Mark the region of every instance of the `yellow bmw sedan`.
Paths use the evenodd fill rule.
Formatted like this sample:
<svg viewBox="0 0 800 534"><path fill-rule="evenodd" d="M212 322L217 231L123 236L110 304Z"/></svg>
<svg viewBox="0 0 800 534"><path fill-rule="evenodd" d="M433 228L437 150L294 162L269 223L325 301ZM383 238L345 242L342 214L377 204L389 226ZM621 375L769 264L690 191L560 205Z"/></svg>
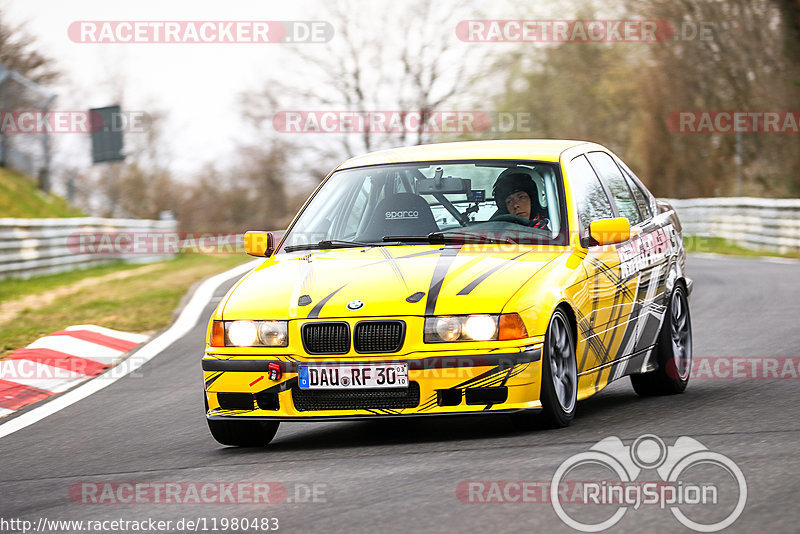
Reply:
<svg viewBox="0 0 800 534"><path fill-rule="evenodd" d="M245 234L246 253L265 258L261 265L243 277L223 298L209 321L203 367L207 420L213 437L223 445L260 446L271 442L281 421L314 421L502 413L520 428L569 426L578 402L601 390L612 381L628 375L639 395L676 394L687 387L692 357L691 325L688 301L693 282L686 276L681 224L670 204L656 199L620 159L601 145L579 141L550 140L509 140L435 144L388 150L352 158L339 165L310 197L280 240L267 231Z"/></svg>

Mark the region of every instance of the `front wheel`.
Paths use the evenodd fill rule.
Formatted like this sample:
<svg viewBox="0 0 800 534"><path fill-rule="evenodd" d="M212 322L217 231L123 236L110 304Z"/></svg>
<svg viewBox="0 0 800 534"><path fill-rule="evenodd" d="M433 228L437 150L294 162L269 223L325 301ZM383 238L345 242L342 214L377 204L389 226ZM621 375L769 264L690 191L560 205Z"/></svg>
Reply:
<svg viewBox="0 0 800 534"><path fill-rule="evenodd" d="M279 426L279 422L267 421L240 421L212 420L208 419L207 422L212 435L216 441L223 445L243 447L262 447L268 445L277 432Z"/></svg>
<svg viewBox="0 0 800 534"><path fill-rule="evenodd" d="M682 284L678 283L673 290L656 349L658 368L651 372L631 375L631 382L636 393L641 396L667 395L681 393L685 390L688 384L692 360L692 337L691 320L686 290Z"/></svg>
<svg viewBox="0 0 800 534"><path fill-rule="evenodd" d="M518 429L539 428L559 428L568 426L574 417L577 401L577 369L574 340L570 322L563 309L555 309L546 333L543 354L540 398L542 405L542 411L536 415L526 413L514 414L511 419Z"/></svg>

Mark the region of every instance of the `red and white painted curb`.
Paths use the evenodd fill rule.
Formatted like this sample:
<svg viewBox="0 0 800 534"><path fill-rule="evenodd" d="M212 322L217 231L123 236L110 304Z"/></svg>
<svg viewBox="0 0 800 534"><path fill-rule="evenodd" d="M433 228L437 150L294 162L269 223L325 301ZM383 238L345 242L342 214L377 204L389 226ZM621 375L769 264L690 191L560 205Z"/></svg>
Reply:
<svg viewBox="0 0 800 534"><path fill-rule="evenodd" d="M0 362L0 418L23 407L64 391L97 375L120 362L125 354L149 338L143 335L123 332L92 325L75 325L41 338L24 348L17 350Z"/></svg>

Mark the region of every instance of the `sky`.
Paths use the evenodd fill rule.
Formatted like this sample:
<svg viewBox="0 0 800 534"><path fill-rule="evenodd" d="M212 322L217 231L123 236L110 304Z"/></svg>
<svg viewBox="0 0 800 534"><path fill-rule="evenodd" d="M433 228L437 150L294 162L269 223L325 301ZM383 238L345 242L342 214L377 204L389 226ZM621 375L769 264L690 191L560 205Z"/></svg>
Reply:
<svg viewBox="0 0 800 534"><path fill-rule="evenodd" d="M129 110L161 110L168 113L165 135L170 149L171 167L179 172L196 170L206 162L228 159L237 141L249 135L240 119L239 93L259 88L268 70L278 68L286 55L281 44L248 44L238 43L216 44L96 44L71 42L66 30L73 21L150 20L311 20L319 6L317 2L297 1L290 3L268 0L237 0L224 2L164 1L110 2L106 0L6 0L0 4L7 21L13 24L24 23L27 31L36 37L40 50L57 61L57 65L66 75L64 81L53 87L59 98L54 107L58 109L85 109L113 104L123 95L123 106ZM71 154L60 154L74 164L89 163L88 146L84 141L87 151L84 158Z"/></svg>
<svg viewBox="0 0 800 534"><path fill-rule="evenodd" d="M319 0L295 0L291 2L264 0L199 1L195 0L139 0L135 2L116 2L105 0L0 0L0 8L6 21L13 25L24 23L27 32L36 37L39 50L56 60L58 68L65 73L64 80L52 88L58 95L55 109L70 110L106 106L122 100L123 107L132 111L159 111L168 113L163 128L169 167L179 175L189 175L211 162L223 167L230 164L237 143L253 142L253 132L241 119L240 94L262 88L269 77L294 76L291 55L281 43L255 44L230 43L224 44L105 44L72 42L66 30L76 21L216 21L260 21L325 20L324 2ZM86 167L90 164L88 139L72 136L57 139L54 166ZM518 13L514 0L502 0L489 7L499 17ZM356 2L360 9L391 10L393 3L385 0ZM325 44L303 44L324 57Z"/></svg>

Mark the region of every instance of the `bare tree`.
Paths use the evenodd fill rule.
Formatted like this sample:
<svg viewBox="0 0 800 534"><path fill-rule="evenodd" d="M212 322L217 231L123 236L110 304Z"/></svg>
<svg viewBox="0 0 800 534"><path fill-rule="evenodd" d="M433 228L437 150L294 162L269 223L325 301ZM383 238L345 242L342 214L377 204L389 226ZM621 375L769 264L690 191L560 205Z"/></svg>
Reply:
<svg viewBox="0 0 800 534"><path fill-rule="evenodd" d="M53 59L46 56L36 49L36 39L26 32L24 26L18 25L11 25L2 19L2 12L0 12L0 63L10 70L15 70L29 79L39 84L45 84L55 81L61 74L56 67Z"/></svg>
<svg viewBox="0 0 800 534"><path fill-rule="evenodd" d="M475 14L466 8L424 0L391 5L391 10L381 9L380 5L339 1L329 7L327 18L335 28L335 38L323 49L309 45L293 45L292 55L297 60L291 62L300 80L290 87L278 80L267 80L268 90L245 96L249 109L260 109L261 118L265 123L276 111L291 109L347 111L356 112L390 111L398 113L402 118L409 113L418 113L422 116L445 105L453 105L457 97L468 91L468 67L480 65L482 50L477 50L469 57L457 49L456 25L459 20ZM319 136L314 141L314 151L327 166L345 157L392 146L432 141L432 137L422 122L413 130L403 128L390 132L373 130L367 120L365 128L358 132Z"/></svg>
<svg viewBox="0 0 800 534"><path fill-rule="evenodd" d="M711 37L686 40L675 40L655 45L637 77L637 121L634 128L638 135L633 141L636 162L658 194L685 196L703 196L735 193L737 171L736 134L678 134L667 131L665 124L667 115L678 110L795 110L799 95L797 83L797 64L787 56L786 40L790 34L785 16L773 0L681 0L670 2L653 2L634 0L631 5L641 17L671 21L677 28L682 24L701 23L711 25ZM745 194L787 195L800 193L798 143L796 135L762 135L741 133L743 181Z"/></svg>

